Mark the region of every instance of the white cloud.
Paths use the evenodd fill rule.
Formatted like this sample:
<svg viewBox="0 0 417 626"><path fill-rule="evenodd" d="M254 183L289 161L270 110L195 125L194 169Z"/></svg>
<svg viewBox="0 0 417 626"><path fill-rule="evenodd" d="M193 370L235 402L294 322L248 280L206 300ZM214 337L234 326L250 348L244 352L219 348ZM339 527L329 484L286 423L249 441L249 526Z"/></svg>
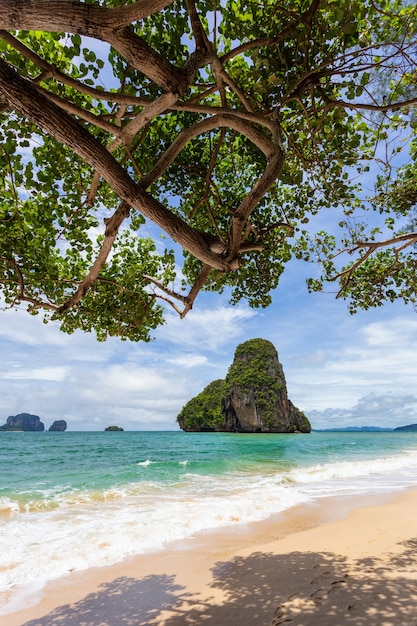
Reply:
<svg viewBox="0 0 417 626"><path fill-rule="evenodd" d="M188 354L181 354L177 356L171 357L168 356L166 360L169 363L176 366L184 368L194 368L210 364L206 356L199 354L186 353Z"/></svg>
<svg viewBox="0 0 417 626"><path fill-rule="evenodd" d="M415 351L417 335L417 317L412 310L399 306L383 308L353 317L348 315L344 303L318 295L309 296L291 285L277 297L273 306L263 311L226 305L224 297L205 293L183 321L169 311L166 325L156 330L156 342L134 344L113 338L104 343L98 343L93 335L77 332L70 336L61 333L57 324L44 325L40 317L33 317L22 311L0 311L0 348L2 356L0 375L0 423L4 423L8 415L26 412L38 414L47 427L55 419L66 419L71 430L101 430L112 422L128 429L176 428L175 418L184 404L213 380L225 376L238 344L252 337L268 338L276 347L286 376L289 398L309 416L314 426L363 424L373 416L376 424L379 410L386 426L417 422L413 397L417 378Z"/></svg>
<svg viewBox="0 0 417 626"><path fill-rule="evenodd" d="M67 367L44 367L30 369L17 367L8 369L0 373L0 378L5 379L34 380L62 381L66 378L66 374L68 369Z"/></svg>
<svg viewBox="0 0 417 626"><path fill-rule="evenodd" d="M291 399L307 413L334 416L336 410L343 409L338 419L360 417L360 411L366 406L365 416L370 415L370 404L360 403L359 398L408 398L411 391L416 388L417 372L417 363L415 357L415 348L417 336L417 317L401 315L385 320L357 326L354 333L347 332L343 342L333 340L327 343L330 349L306 351L303 359L297 358L286 371L287 380ZM387 404L376 404L376 412L386 410ZM392 420L396 417L391 406L386 419ZM406 411L409 416L416 409L406 405ZM357 406L359 413L351 412L347 407ZM327 407L333 407L328 415L326 411ZM352 328L358 322L354 321L350 324ZM402 402L397 406L403 406Z"/></svg>
<svg viewBox="0 0 417 626"><path fill-rule="evenodd" d="M345 409L337 408L328 408L323 411L312 411L309 416L313 427L318 429L323 428L334 428L352 426L360 427L365 426L388 427L393 428L417 422L417 396L411 395L385 394L378 396L372 392L366 396L359 398L358 402L353 406Z"/></svg>
<svg viewBox="0 0 417 626"><path fill-rule="evenodd" d="M224 345L234 341L245 333L244 324L256 316L256 312L242 306L237 307L225 306L219 306L206 309L201 308L193 310L182 320L174 314L167 314L167 324L157 331L157 339L168 341L174 344L191 347L203 347L208 350L215 351Z"/></svg>

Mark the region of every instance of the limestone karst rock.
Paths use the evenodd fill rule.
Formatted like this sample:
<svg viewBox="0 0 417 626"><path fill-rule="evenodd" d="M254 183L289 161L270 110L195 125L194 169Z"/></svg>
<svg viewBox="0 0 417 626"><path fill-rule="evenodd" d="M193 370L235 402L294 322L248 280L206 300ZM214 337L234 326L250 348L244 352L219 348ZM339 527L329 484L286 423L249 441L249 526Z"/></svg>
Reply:
<svg viewBox="0 0 417 626"><path fill-rule="evenodd" d="M55 420L48 430L51 432L64 432L67 428L67 424L65 420Z"/></svg>
<svg viewBox="0 0 417 626"><path fill-rule="evenodd" d="M15 416L9 416L7 419L6 424L0 427L0 431L37 431L41 432L44 431L44 424L40 420L39 416L26 413L22 413Z"/></svg>
<svg viewBox="0 0 417 626"><path fill-rule="evenodd" d="M214 381L184 407L177 418L180 428L187 431L204 431L211 430L231 432L273 432L277 433L302 432L311 432L311 426L307 418L288 398L285 376L275 348L271 342L263 339L253 339L239 345L236 349L233 363L230 367L225 380Z"/></svg>

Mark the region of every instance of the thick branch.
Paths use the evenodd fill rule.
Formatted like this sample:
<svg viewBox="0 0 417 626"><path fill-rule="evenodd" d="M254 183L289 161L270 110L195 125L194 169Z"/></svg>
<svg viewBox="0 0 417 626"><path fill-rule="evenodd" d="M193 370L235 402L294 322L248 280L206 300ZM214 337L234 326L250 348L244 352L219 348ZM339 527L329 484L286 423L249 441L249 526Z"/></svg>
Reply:
<svg viewBox="0 0 417 626"><path fill-rule="evenodd" d="M1 0L0 5L0 22L5 30L35 30L44 31L46 24L48 32L69 32L83 34L93 37L104 28L113 29L121 28L133 22L144 19L168 6L173 0L139 0L133 3L111 8L102 7L97 4L89 4L72 0Z"/></svg>
<svg viewBox="0 0 417 626"><path fill-rule="evenodd" d="M232 219L229 234L229 242L226 255L226 259L233 259L239 253L243 230L250 215L258 203L264 196L271 186L277 179L282 169L284 162L284 154L281 149L277 147L275 155L269 162L262 175L254 186L245 197L235 212Z"/></svg>
<svg viewBox="0 0 417 626"><path fill-rule="evenodd" d="M139 2L109 9L105 7L67 0L5 0L0 3L0 23L4 30L44 30L47 25L47 32L69 32L100 39L109 43L133 66L159 85L165 90L180 94L184 93L187 87L184 72L174 66L166 59L152 48L132 30L129 23L144 18L168 5L170 0L140 0Z"/></svg>
<svg viewBox="0 0 417 626"><path fill-rule="evenodd" d="M165 90L174 94L178 97L184 95L188 86L185 72L171 64L167 59L158 53L134 32L129 26L121 30L103 30L96 36L106 41L112 45L130 65L141 72Z"/></svg>
<svg viewBox="0 0 417 626"><path fill-rule="evenodd" d="M262 133L251 124L233 115L221 114L205 119L182 131L176 138L162 156L152 169L143 179L143 184L148 188L156 179L160 177L173 161L182 149L192 138L210 130L221 127L229 127L244 135L262 151L268 160L272 159L276 152L276 146Z"/></svg>
<svg viewBox="0 0 417 626"><path fill-rule="evenodd" d="M0 95L10 106L32 121L57 140L71 149L93 167L105 179L120 198L153 221L185 249L203 262L223 271L230 271L233 267L212 251L205 235L187 225L184 221L144 191L143 186L135 183L128 174L104 147L71 117L42 95L26 80L22 78L0 58Z"/></svg>

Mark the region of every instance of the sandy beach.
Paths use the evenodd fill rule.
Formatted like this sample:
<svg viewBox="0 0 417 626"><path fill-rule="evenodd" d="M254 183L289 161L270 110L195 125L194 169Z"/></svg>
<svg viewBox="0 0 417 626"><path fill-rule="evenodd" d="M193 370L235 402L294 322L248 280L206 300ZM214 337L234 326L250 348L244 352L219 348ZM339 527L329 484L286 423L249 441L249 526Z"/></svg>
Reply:
<svg viewBox="0 0 417 626"><path fill-rule="evenodd" d="M134 558L117 565L74 574L48 585L43 591L37 604L1 617L2 626L140 626L147 625L170 626L196 625L213 626L256 626L290 624L298 626L417 626L417 490L382 496L324 498L309 506L296 507L283 515L260 523L229 527L219 531L203 533L163 551Z"/></svg>

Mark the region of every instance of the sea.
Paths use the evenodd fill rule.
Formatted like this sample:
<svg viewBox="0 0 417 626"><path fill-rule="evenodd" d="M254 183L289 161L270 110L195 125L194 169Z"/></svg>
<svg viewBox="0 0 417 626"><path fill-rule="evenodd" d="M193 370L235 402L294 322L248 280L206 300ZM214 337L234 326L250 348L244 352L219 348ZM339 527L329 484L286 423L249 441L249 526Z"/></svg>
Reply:
<svg viewBox="0 0 417 626"><path fill-rule="evenodd" d="M417 432L315 432L304 434L185 433L181 431L163 432L1 432L0 440L0 615L17 609L39 593L46 583L74 571L117 563L130 556L162 550L172 541L185 539L201 531L266 519L298 505L330 496L388 493L417 486Z"/></svg>

